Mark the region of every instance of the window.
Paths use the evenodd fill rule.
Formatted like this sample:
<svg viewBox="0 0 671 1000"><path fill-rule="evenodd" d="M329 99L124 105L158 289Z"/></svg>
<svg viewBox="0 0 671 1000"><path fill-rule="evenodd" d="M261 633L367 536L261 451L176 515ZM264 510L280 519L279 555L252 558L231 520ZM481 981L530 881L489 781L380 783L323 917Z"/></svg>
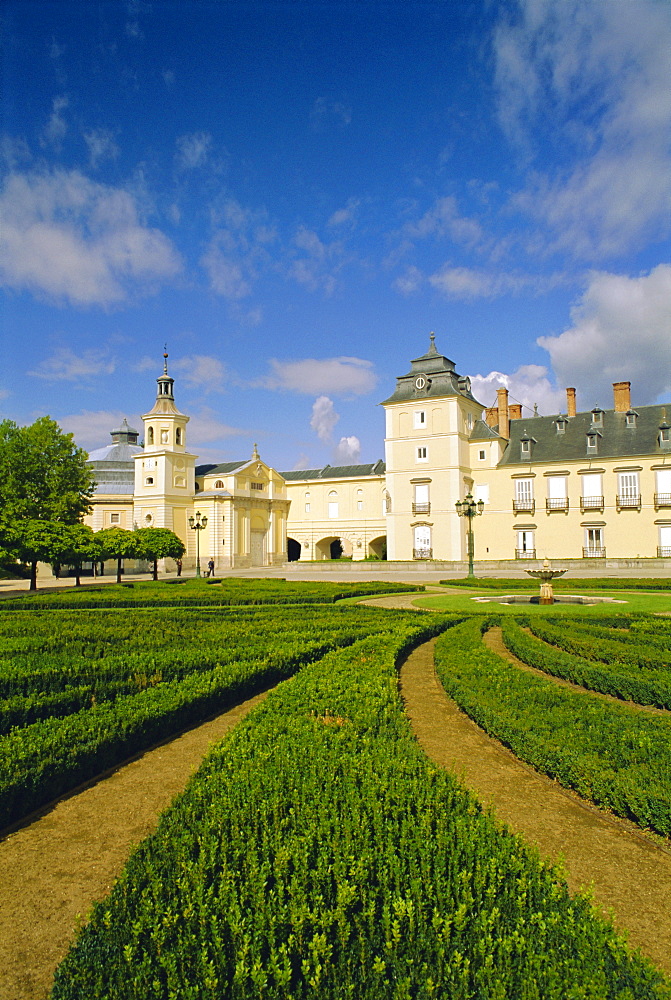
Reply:
<svg viewBox="0 0 671 1000"><path fill-rule="evenodd" d="M363 490L358 488L357 493L357 511L363 511L364 504L363 501Z"/></svg>
<svg viewBox="0 0 671 1000"><path fill-rule="evenodd" d="M412 507L413 514L424 513L430 513L429 483L416 483L414 486L414 499Z"/></svg>
<svg viewBox="0 0 671 1000"><path fill-rule="evenodd" d="M630 508L640 509L641 501L638 472L622 472L618 474L618 484L617 509Z"/></svg>
<svg viewBox="0 0 671 1000"><path fill-rule="evenodd" d="M422 429L426 427L426 410L414 411L414 427L417 429Z"/></svg>
<svg viewBox="0 0 671 1000"><path fill-rule="evenodd" d="M154 480L153 476L147 476L145 479L145 485L148 486L153 486L154 484Z"/></svg>
<svg viewBox="0 0 671 1000"><path fill-rule="evenodd" d="M421 446L417 448L416 457L416 462L428 462L428 450L426 446Z"/></svg>
<svg viewBox="0 0 671 1000"><path fill-rule="evenodd" d="M221 480L217 480L214 485L215 490L216 489L224 489L224 482Z"/></svg>
<svg viewBox="0 0 671 1000"><path fill-rule="evenodd" d="M490 500L490 491L489 484L481 484L483 483L474 485L473 492L474 500L477 502L481 500L486 504L489 504Z"/></svg>
<svg viewBox="0 0 671 1000"><path fill-rule="evenodd" d="M535 504L533 492L533 479L519 479L515 481L515 497L513 503L513 509L515 513L520 512L525 512L534 513L535 509Z"/></svg>
<svg viewBox="0 0 671 1000"><path fill-rule="evenodd" d="M182 432L181 428L177 428L175 434L175 442L178 446L182 444Z"/></svg>
<svg viewBox="0 0 671 1000"><path fill-rule="evenodd" d="M153 426L149 426L147 433L147 441L148 445L154 445L154 430Z"/></svg>
<svg viewBox="0 0 671 1000"><path fill-rule="evenodd" d="M659 429L659 444L662 449L667 450L671 448L671 428L663 424Z"/></svg>
<svg viewBox="0 0 671 1000"><path fill-rule="evenodd" d="M671 468L668 469L656 470L656 476L655 507L671 507Z"/></svg>
<svg viewBox="0 0 671 1000"><path fill-rule="evenodd" d="M531 451L531 443L530 439L526 438L521 440L521 451L523 455L530 455Z"/></svg>
<svg viewBox="0 0 671 1000"><path fill-rule="evenodd" d="M565 433L567 423L567 419L561 414L556 421L556 433L560 435Z"/></svg>
<svg viewBox="0 0 671 1000"><path fill-rule="evenodd" d="M598 435L593 433L587 433L586 438L587 454L595 454L598 449Z"/></svg>
<svg viewBox="0 0 671 1000"><path fill-rule="evenodd" d="M252 482L251 481L250 486L252 490L261 491L264 489L265 484L263 483L256 482Z"/></svg>
<svg viewBox="0 0 671 1000"><path fill-rule="evenodd" d="M517 530L516 558L521 559L536 559L535 538L535 534L534 530L526 529Z"/></svg>
<svg viewBox="0 0 671 1000"><path fill-rule="evenodd" d="M120 513L110 513L110 523L115 524L119 524L121 519L120 517Z"/></svg>
<svg viewBox="0 0 671 1000"><path fill-rule="evenodd" d="M593 426L598 427L603 427L603 417L604 411L599 407L595 407L591 412Z"/></svg>
<svg viewBox="0 0 671 1000"><path fill-rule="evenodd" d="M306 504L304 505L305 509L305 513L310 513L311 506L309 501L304 503Z"/></svg>
<svg viewBox="0 0 671 1000"><path fill-rule="evenodd" d="M582 480L581 509L583 512L587 510L603 510L604 502L601 473L589 473L581 475Z"/></svg>
<svg viewBox="0 0 671 1000"><path fill-rule="evenodd" d="M657 554L659 558L671 558L671 524L659 525L659 544Z"/></svg>
<svg viewBox="0 0 671 1000"><path fill-rule="evenodd" d="M431 538L431 528L427 525L418 525L414 526L413 559L428 559L432 558Z"/></svg>
<svg viewBox="0 0 671 1000"><path fill-rule="evenodd" d="M486 452L484 449L480 449L479 452L478 457L480 461L482 461L486 459Z"/></svg>
<svg viewBox="0 0 671 1000"><path fill-rule="evenodd" d="M547 480L547 491L546 510L550 511L554 510L567 511L569 508L567 480L567 476L550 476Z"/></svg>
<svg viewBox="0 0 671 1000"><path fill-rule="evenodd" d="M144 519L145 523L146 526L150 526L153 522L153 516L151 513L147 513L149 514L146 514Z"/></svg>
<svg viewBox="0 0 671 1000"><path fill-rule="evenodd" d="M164 444L168 444L169 442L169 431L166 429L162 429L161 432L161 443Z"/></svg>
<svg viewBox="0 0 671 1000"><path fill-rule="evenodd" d="M638 414L634 411L628 411L625 416L625 423L626 427L631 428L635 428L637 424L637 420Z"/></svg>
<svg viewBox="0 0 671 1000"><path fill-rule="evenodd" d="M336 491L330 491L328 495L328 518L339 518L339 505Z"/></svg>
<svg viewBox="0 0 671 1000"><path fill-rule="evenodd" d="M467 427L469 431L472 430L473 426L473 417L472 413L468 413L467 418Z"/></svg>
<svg viewBox="0 0 671 1000"><path fill-rule="evenodd" d="M605 557L604 537L603 528L599 526L585 526L585 544L583 550L583 557L588 558L601 558Z"/></svg>

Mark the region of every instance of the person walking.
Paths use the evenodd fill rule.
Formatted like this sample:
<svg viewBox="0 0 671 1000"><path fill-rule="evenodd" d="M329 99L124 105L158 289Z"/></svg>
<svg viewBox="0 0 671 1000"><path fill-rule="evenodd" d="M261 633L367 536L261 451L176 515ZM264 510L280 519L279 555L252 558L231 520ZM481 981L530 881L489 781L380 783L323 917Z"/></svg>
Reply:
<svg viewBox="0 0 671 1000"><path fill-rule="evenodd" d="M214 577L214 573L215 565L214 558L213 560L212 556L208 562L208 577Z"/></svg>

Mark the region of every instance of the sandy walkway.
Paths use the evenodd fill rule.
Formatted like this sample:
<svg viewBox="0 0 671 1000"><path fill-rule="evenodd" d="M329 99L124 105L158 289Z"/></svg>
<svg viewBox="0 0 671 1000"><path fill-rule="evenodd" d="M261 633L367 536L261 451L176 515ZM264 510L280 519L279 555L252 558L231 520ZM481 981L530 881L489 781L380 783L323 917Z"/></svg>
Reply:
<svg viewBox="0 0 671 1000"><path fill-rule="evenodd" d="M671 972L671 852L658 846L625 822L612 818L518 761L513 754L487 735L465 715L444 692L435 673L433 662L433 642L423 645L410 655L401 670L401 690L412 725L425 752L438 764L458 773L483 803L491 805L498 818L537 846L544 857L555 859L562 855L570 888L593 885L594 901L607 912L612 908L616 925L627 932L630 941L667 973Z"/></svg>
<svg viewBox="0 0 671 1000"><path fill-rule="evenodd" d="M0 1000L43 1000L49 993L54 972L72 942L78 921L88 913L94 901L105 897L123 867L132 848L154 829L159 815L183 788L212 744L216 742L264 698L263 693L145 754L78 794L62 800L48 814L0 841Z"/></svg>

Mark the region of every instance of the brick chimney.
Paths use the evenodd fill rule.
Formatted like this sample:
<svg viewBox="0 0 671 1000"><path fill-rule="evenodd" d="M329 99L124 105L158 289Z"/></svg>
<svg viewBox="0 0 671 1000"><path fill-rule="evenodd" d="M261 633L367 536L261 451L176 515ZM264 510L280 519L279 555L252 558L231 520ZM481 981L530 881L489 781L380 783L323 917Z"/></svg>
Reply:
<svg viewBox="0 0 671 1000"><path fill-rule="evenodd" d="M502 387L497 390L498 412L498 432L501 437L508 439L510 435L509 418L508 391L506 387Z"/></svg>
<svg viewBox="0 0 671 1000"><path fill-rule="evenodd" d="M631 408L630 390L631 386L630 380L613 383L614 403L614 408L616 412L628 412Z"/></svg>
<svg viewBox="0 0 671 1000"><path fill-rule="evenodd" d="M576 389L571 387L566 389L567 407L567 417L576 417Z"/></svg>
<svg viewBox="0 0 671 1000"><path fill-rule="evenodd" d="M522 404L510 404L509 409L509 416L511 420L522 419Z"/></svg>
<svg viewBox="0 0 671 1000"><path fill-rule="evenodd" d="M485 422L489 428L493 428L497 426L498 422L498 407L490 407L485 409Z"/></svg>

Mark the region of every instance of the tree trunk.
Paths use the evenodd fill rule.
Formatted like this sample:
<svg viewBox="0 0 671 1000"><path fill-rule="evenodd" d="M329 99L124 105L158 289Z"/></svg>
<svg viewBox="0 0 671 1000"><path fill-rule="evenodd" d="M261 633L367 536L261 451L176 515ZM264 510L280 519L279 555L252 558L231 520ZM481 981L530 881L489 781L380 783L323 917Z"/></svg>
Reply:
<svg viewBox="0 0 671 1000"><path fill-rule="evenodd" d="M158 559L154 559L153 564L153 579L154 581L158 581Z"/></svg>
<svg viewBox="0 0 671 1000"><path fill-rule="evenodd" d="M117 568L116 583L119 584L121 583L122 565L122 557L118 557L117 562Z"/></svg>
<svg viewBox="0 0 671 1000"><path fill-rule="evenodd" d="M37 590L37 560L31 561L30 591Z"/></svg>
<svg viewBox="0 0 671 1000"><path fill-rule="evenodd" d="M75 569L76 579L76 587L80 587L81 585L80 575L81 571L81 566L77 565Z"/></svg>

